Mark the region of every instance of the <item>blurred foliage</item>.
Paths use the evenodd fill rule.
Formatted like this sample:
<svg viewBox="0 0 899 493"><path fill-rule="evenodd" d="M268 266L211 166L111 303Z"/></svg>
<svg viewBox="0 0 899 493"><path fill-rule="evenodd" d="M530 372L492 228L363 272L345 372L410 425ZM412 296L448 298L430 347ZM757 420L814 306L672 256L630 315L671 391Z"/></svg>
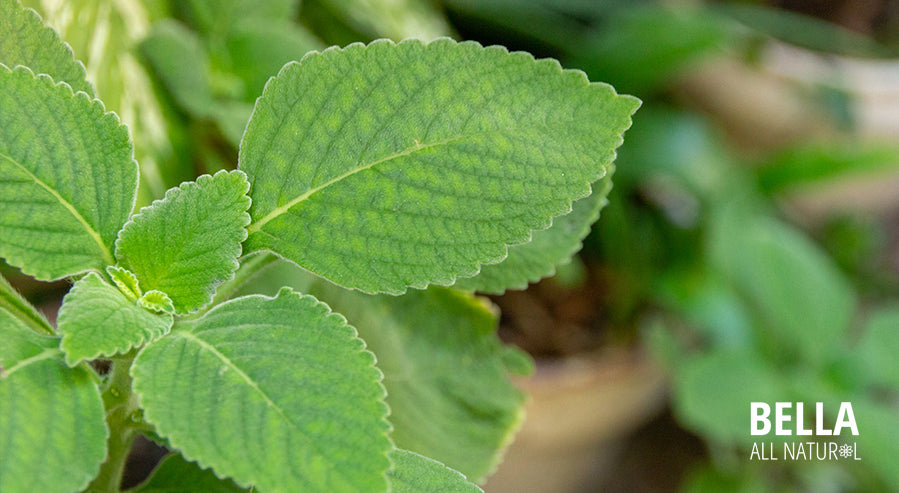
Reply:
<svg viewBox="0 0 899 493"><path fill-rule="evenodd" d="M165 0L82 2L29 0L69 41L86 66L100 96L118 111L147 148L136 150L142 166L153 174L142 178L142 204L159 197L164 189L196 175L236 167L237 149L254 103L269 77L310 50L379 38L454 36L549 56L645 101L619 153L613 191L578 260L560 272L566 285L585 281L584 269L601 267L606 293L602 310L611 328L643 328L643 341L672 373L672 407L681 424L707 442L710 460L691 474L684 491L899 491L899 359L899 281L888 251L897 232L883 218L848 210L826 211L824 222L797 221L782 204L799 192L822 190L850 179L895 175L899 167L899 147L893 142L869 142L859 139L853 95L829 84L790 88L825 110L840 133L747 153L734 147L716 116L695 110L703 106L680 90L680 81L706 62L725 56L755 70L765 46L773 39L822 53L883 58L899 54L896 13L877 24L873 37L777 8L770 2L721 1L712 3L599 0ZM831 423L840 401L852 401L860 429L857 442L864 461L853 463L749 462L749 401L824 402Z"/></svg>

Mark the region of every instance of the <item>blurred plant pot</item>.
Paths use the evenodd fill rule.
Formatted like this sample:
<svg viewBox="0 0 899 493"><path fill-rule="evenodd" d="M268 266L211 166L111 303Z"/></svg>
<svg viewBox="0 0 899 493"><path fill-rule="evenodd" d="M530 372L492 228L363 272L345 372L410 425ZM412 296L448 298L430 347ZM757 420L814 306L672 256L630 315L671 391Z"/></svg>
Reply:
<svg viewBox="0 0 899 493"><path fill-rule="evenodd" d="M484 487L487 493L516 493L528 491L547 493L560 493L596 491L614 463L621 446L630 433L659 413L664 404L666 389L664 374L638 350L608 349L597 352L555 360L538 361L536 375L517 383L530 396L524 424L507 452L503 462Z"/></svg>

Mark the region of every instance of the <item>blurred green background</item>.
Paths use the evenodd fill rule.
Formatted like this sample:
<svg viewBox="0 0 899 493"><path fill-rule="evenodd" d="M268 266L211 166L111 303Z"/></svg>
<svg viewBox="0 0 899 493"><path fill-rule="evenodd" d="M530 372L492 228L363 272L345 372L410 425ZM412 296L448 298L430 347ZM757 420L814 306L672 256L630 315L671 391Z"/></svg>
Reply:
<svg viewBox="0 0 899 493"><path fill-rule="evenodd" d="M644 101L619 153L613 191L580 256L555 276L526 290L493 298L503 311L501 336L539 358L538 383L567 359L599 367L604 376L589 384L614 389L600 398L598 415L616 410L632 420L607 420L591 444L563 445L537 454L514 448L486 492L523 491L514 484L541 485L527 491L817 491L899 491L899 95L899 4L886 0L672 1L558 0L27 0L72 46L109 109L118 112L134 133L142 169L140 206L187 179L236 166L238 144L256 98L284 63L301 58L307 51L379 38L471 39L557 59ZM806 422L813 421L814 402L824 402L824 422L833 424L840 402L851 401L861 433L832 440L855 444L862 460L750 461L749 401L806 402ZM566 420L559 409L539 404L543 394L574 387L562 380L533 388L532 419ZM54 296L53 286L20 284L33 300ZM521 448L540 439L524 427ZM517 460L526 456L549 464L543 469ZM530 483L529 467L547 483Z"/></svg>

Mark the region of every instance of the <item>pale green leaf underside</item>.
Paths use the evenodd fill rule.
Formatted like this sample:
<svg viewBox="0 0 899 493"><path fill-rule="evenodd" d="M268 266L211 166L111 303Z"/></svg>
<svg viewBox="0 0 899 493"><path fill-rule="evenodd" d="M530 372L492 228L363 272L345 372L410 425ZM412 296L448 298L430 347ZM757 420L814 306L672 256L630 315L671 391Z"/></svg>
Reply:
<svg viewBox="0 0 899 493"><path fill-rule="evenodd" d="M442 288L431 288L425 291L411 291L402 296L371 296L319 282L309 290L348 318L377 357L388 393L387 402L391 410L390 421L394 428L392 437L397 446L434 458L478 481L487 476L501 459L502 448L510 442L523 417L524 395L511 384L503 359L505 349L495 334L497 321L481 300L460 292Z"/></svg>
<svg viewBox="0 0 899 493"><path fill-rule="evenodd" d="M105 457L107 432L99 390L88 372L82 368L69 369L63 364L57 338L37 335L4 312L0 310L0 389L0 492L38 491L49 493L79 491L96 475Z"/></svg>
<svg viewBox="0 0 899 493"><path fill-rule="evenodd" d="M556 267L570 261L571 256L581 249L583 240L589 232L592 224L598 219L600 210L607 202L606 197L611 188L611 173L594 185L595 190L590 196L576 201L572 204L572 212L564 216L555 218L552 225L549 229L533 232L531 242L510 247L507 258L500 263L483 266L479 274L471 278L459 279L454 286L459 289L495 294L500 294L509 289L525 289L528 284L555 273Z"/></svg>
<svg viewBox="0 0 899 493"><path fill-rule="evenodd" d="M60 347L65 354L66 363L71 367L82 361L122 353L163 336L172 326L173 318L172 314L158 314L145 309L134 300L130 300L117 288L107 283L97 274L92 272L76 282L64 299L58 318L58 330L62 337Z"/></svg>
<svg viewBox="0 0 899 493"><path fill-rule="evenodd" d="M39 333L49 334L53 334L54 330L45 317L34 307L19 293L15 290L3 276L0 276L0 311L4 311L10 316L25 324L26 326Z"/></svg>
<svg viewBox="0 0 899 493"><path fill-rule="evenodd" d="M252 202L247 251L269 249L338 284L368 292L403 293L408 286L423 287L430 283L451 285L457 276L474 276L481 263L495 263L505 258L507 246L527 242L532 230L546 229L552 217L570 212L571 201L588 195L591 183L605 175L639 100L617 95L609 85L589 83L582 72L562 70L554 60L535 60L528 54L444 39L427 44L412 40L397 44L383 41L306 55L302 62L287 65L267 86L255 109L240 148L239 167L249 175Z"/></svg>
<svg viewBox="0 0 899 493"><path fill-rule="evenodd" d="M439 462L405 450L395 450L390 454L394 466L389 475L392 493L478 493L483 491L478 487L469 481L460 473L445 466Z"/></svg>
<svg viewBox="0 0 899 493"><path fill-rule="evenodd" d="M44 25L40 17L34 10L23 8L17 0L0 0L0 62L8 67L19 65L27 66L35 73L46 74L59 82L66 82L76 91L83 91L90 95L94 95L93 87L85 79L85 68L74 56L70 47L62 41L56 31Z"/></svg>
<svg viewBox="0 0 899 493"><path fill-rule="evenodd" d="M116 241L116 256L121 265L135 274L143 291L158 290L168 295L177 313L185 313L197 310L211 300L217 286L232 277L238 265L237 258L241 253L241 243L247 236L245 228L249 221L248 208L251 200L246 196L248 185L245 175L239 171L228 172L220 171L213 176L205 175L198 178L196 182L185 183L168 191L164 198L143 209L127 223Z"/></svg>
<svg viewBox="0 0 899 493"><path fill-rule="evenodd" d="M370 0L363 2L352 0L323 0L330 10L356 29L373 37L395 39L416 38L427 41L443 36L452 35L451 29L442 13L433 3L427 0Z"/></svg>
<svg viewBox="0 0 899 493"><path fill-rule="evenodd" d="M68 85L55 85L48 76L35 76L30 70L20 67L12 70L0 65L0 208L0 255L26 273L43 280L56 279L91 269L102 270L105 265L113 263L112 251L114 239L131 212L137 181L137 165L132 158L132 148L128 132L113 113L106 113L102 104L81 92L74 94Z"/></svg>
<svg viewBox="0 0 899 493"><path fill-rule="evenodd" d="M381 375L374 365L374 358L344 319L310 296L301 296L285 288L274 298L247 296L219 305L198 320L180 323L169 335L144 348L135 361L131 374L147 420L187 458L234 480L242 486L254 485L261 491L283 491L332 492L355 491L376 492L386 490L387 453L390 449Z"/></svg>
<svg viewBox="0 0 899 493"><path fill-rule="evenodd" d="M187 462L180 454L174 453L163 459L153 472L150 478L137 488L128 491L128 493L229 493L245 492L248 490L238 487L233 481L226 479L219 479L211 470L199 468L196 463Z"/></svg>

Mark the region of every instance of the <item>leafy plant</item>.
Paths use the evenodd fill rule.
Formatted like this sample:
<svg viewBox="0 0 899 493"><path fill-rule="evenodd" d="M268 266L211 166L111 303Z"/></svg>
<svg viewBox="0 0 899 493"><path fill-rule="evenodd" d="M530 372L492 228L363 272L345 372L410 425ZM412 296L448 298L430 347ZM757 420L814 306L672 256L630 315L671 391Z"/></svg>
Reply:
<svg viewBox="0 0 899 493"><path fill-rule="evenodd" d="M522 395L508 382L508 372L528 372L528 359L495 339L496 314L469 290L497 291L549 273L577 248L608 192L614 154L639 102L551 61L468 42L379 41L328 49L288 64L266 85L240 143L239 169L207 175L169 190L164 197L132 214L139 173L128 128L92 94L83 68L56 34L15 0L0 0L0 254L8 263L41 280L73 278L54 327L3 279L0 295L0 491L119 491L124 463L136 435L144 434L177 451L139 491L177 490L262 491L472 491L493 469L521 418ZM284 287L274 297L236 293L278 255L317 275L306 294ZM98 358L111 361L107 372L89 363ZM465 291L445 288L465 276Z"/></svg>

